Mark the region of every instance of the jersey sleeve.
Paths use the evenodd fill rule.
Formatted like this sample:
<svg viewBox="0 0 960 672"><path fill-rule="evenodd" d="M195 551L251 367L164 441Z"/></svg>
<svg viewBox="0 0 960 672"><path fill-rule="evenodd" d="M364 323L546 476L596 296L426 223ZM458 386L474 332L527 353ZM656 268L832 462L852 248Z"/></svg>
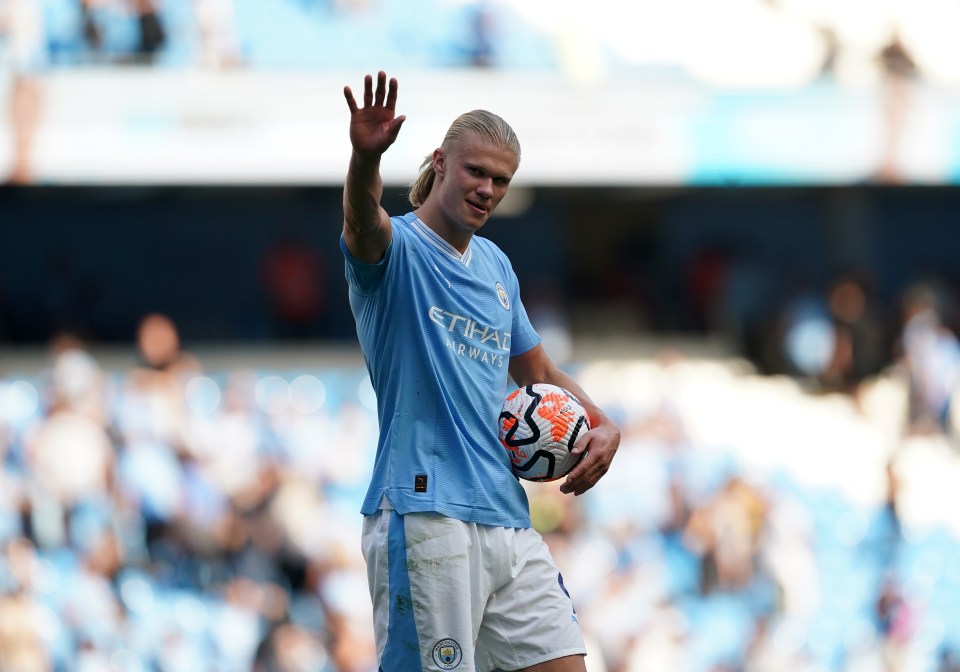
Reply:
<svg viewBox="0 0 960 672"><path fill-rule="evenodd" d="M511 334L511 343L510 352L511 356L517 356L529 351L541 342L541 338L531 323L520 296L519 283L511 266L510 270L511 276L511 301L514 307Z"/></svg>
<svg viewBox="0 0 960 672"><path fill-rule="evenodd" d="M385 276L389 267L390 260L393 255L397 236L393 235L382 259L375 263L367 263L357 259L348 250L343 232L340 238L340 247L345 259L345 277L351 290L362 295L373 295L379 293L383 286Z"/></svg>

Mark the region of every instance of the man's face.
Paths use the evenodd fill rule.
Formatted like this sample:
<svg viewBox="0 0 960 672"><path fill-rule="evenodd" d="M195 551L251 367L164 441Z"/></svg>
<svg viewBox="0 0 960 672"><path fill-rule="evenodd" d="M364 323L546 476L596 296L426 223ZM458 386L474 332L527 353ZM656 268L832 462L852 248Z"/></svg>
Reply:
<svg viewBox="0 0 960 672"><path fill-rule="evenodd" d="M513 150L472 137L468 137L451 144L447 151L437 150L434 156L434 165L440 179L439 206L444 217L452 227L475 232L483 226L506 193L510 182L518 167L518 160Z"/></svg>

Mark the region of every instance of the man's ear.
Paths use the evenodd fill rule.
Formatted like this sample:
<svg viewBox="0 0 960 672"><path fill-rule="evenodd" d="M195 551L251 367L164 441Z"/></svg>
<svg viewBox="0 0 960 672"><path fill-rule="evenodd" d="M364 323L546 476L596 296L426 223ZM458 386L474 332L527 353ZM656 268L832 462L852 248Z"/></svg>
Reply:
<svg viewBox="0 0 960 672"><path fill-rule="evenodd" d="M439 176L443 176L445 165L445 157L442 149L434 149L433 158L433 165L435 173Z"/></svg>

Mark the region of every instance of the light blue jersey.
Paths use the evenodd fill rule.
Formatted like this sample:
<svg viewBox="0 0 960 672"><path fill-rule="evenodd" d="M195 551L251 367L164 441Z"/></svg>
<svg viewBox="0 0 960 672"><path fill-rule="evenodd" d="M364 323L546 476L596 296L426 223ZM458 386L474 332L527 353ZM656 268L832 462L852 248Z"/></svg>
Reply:
<svg viewBox="0 0 960 672"><path fill-rule="evenodd" d="M517 278L507 257L489 240L475 236L463 256L411 213L391 219L393 230L391 243L380 263L366 264L351 256L341 235L350 302L368 371L377 396L380 433L372 480L361 512L374 514L385 497L398 513L433 511L459 520L508 527L530 527L529 509L525 493L512 473L508 455L497 437L498 418L507 389L509 357L527 352L540 342L521 302Z"/></svg>

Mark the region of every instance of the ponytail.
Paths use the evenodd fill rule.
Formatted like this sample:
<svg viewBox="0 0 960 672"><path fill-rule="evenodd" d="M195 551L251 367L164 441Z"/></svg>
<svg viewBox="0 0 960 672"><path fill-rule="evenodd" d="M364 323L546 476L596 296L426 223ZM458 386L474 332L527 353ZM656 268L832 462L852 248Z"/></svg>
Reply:
<svg viewBox="0 0 960 672"><path fill-rule="evenodd" d="M433 155L431 154L426 156L420 167L418 175L416 179L409 189L408 198L412 206L416 208L420 207L424 202L431 191L436 173L433 164Z"/></svg>

